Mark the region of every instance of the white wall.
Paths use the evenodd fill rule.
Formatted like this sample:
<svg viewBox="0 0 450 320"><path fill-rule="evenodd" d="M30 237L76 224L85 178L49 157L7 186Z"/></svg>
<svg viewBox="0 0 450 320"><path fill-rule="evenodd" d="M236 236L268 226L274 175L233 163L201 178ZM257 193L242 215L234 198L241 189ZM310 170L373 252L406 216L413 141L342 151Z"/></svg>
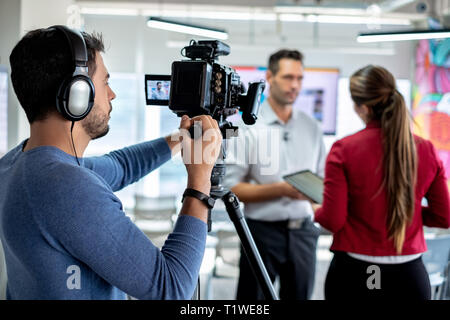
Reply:
<svg viewBox="0 0 450 320"><path fill-rule="evenodd" d="M306 67L336 67L340 69L342 76L348 76L361 67L370 63L382 65L392 72L396 77L405 79L410 77L411 64L414 44L410 42L381 44L358 44L355 39L359 31L366 31L366 27L358 25L347 25L325 24L321 25L314 32L314 25L309 23L284 23L281 28L274 22L259 22L250 31L248 22L238 22L234 21L226 23L222 21L203 20L198 23L230 30L230 38L225 42L231 46L231 55L219 59L220 63L235 65L266 66L268 57L273 52L282 47L297 48L304 53ZM181 59L180 51L182 47L168 48L166 44L169 41L187 45L192 36L148 28L146 24L146 17L138 16L111 16L85 15L85 30L102 32L109 47L107 54L111 71L130 72L136 71L136 60L142 59L143 71L147 73L170 73L170 65L172 61ZM358 51L391 52L391 55L357 53ZM313 36L318 33L318 37Z"/></svg>
<svg viewBox="0 0 450 320"><path fill-rule="evenodd" d="M24 34L29 31L38 28L44 28L58 24L66 24L68 17L67 8L76 1L72 0L21 0L21 29Z"/></svg>
<svg viewBox="0 0 450 320"><path fill-rule="evenodd" d="M9 60L9 56L14 46L26 32L38 28L44 28L56 24L66 24L69 16L67 12L68 6L74 3L74 0L0 0L0 44L0 64L7 65L10 72ZM15 95L11 82L9 82L8 107L8 149L11 149L21 141L29 136L29 125L25 115Z"/></svg>
<svg viewBox="0 0 450 320"><path fill-rule="evenodd" d="M10 72L9 61L9 56L13 47L20 38L20 1L0 0L0 49L0 64L8 66L8 72ZM14 93L11 82L9 79L8 88L8 124L7 131L8 149L14 146L18 140L19 114L19 109L20 107ZM1 128L1 132L4 132L5 128Z"/></svg>

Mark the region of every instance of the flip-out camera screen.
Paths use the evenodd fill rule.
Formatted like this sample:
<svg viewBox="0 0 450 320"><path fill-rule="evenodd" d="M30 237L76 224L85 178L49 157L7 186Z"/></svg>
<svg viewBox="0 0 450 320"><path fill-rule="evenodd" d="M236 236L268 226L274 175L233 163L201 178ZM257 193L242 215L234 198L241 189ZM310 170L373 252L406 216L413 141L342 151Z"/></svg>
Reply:
<svg viewBox="0 0 450 320"><path fill-rule="evenodd" d="M171 75L145 75L145 81L146 103L148 105L155 105L168 106L169 102L171 81Z"/></svg>

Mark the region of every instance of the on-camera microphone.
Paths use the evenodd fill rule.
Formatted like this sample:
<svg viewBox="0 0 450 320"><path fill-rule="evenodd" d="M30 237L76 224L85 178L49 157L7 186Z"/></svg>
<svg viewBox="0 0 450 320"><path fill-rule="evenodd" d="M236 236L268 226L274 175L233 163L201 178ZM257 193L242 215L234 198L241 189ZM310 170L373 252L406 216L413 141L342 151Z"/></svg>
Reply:
<svg viewBox="0 0 450 320"><path fill-rule="evenodd" d="M290 136L289 132L284 132L283 135L283 140L285 141L289 141L290 140Z"/></svg>

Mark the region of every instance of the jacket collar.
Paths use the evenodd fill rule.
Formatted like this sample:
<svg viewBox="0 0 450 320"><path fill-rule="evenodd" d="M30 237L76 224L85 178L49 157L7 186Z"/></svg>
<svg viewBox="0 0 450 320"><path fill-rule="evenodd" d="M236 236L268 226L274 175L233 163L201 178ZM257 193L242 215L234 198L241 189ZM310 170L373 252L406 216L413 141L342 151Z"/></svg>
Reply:
<svg viewBox="0 0 450 320"><path fill-rule="evenodd" d="M381 121L379 120L371 120L370 122L366 124L366 128L380 128L381 126Z"/></svg>

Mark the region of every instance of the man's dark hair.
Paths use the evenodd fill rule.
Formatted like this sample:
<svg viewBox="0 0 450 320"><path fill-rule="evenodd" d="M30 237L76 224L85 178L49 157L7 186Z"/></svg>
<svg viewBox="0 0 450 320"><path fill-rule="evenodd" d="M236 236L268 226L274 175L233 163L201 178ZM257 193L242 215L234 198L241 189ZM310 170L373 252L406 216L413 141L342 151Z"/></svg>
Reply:
<svg viewBox="0 0 450 320"><path fill-rule="evenodd" d="M25 112L30 124L37 120L44 120L48 114L56 111L56 98L58 89L64 79L71 77L75 69L75 65L67 38L62 32L55 29L37 29L27 33L17 44L10 55L11 75L12 84L19 101ZM82 32L85 41L88 53L88 62L89 76L92 77L96 70L96 52L104 52L104 46L102 36L97 33L89 34Z"/></svg>
<svg viewBox="0 0 450 320"><path fill-rule="evenodd" d="M303 64L303 54L297 50L294 50L282 49L270 55L269 61L268 68L272 73L274 76L279 70L279 61L282 59L292 59L298 61L299 61Z"/></svg>

